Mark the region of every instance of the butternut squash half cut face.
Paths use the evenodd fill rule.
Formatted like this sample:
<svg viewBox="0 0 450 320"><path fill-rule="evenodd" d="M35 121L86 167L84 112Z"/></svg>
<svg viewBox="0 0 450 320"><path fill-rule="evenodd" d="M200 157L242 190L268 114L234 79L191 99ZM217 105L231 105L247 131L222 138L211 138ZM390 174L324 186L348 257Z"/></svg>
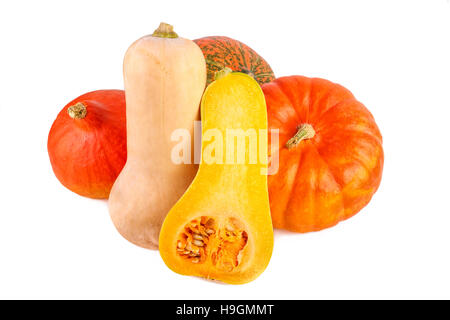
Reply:
<svg viewBox="0 0 450 320"><path fill-rule="evenodd" d="M251 77L241 73L229 73L212 83L205 92L201 103L202 127L202 161L194 181L182 197L171 210L164 221L160 236L160 253L168 267L179 274L198 276L234 284L246 283L253 280L261 274L269 263L273 246L273 232L270 214L267 184L267 116L264 96L258 84Z"/></svg>

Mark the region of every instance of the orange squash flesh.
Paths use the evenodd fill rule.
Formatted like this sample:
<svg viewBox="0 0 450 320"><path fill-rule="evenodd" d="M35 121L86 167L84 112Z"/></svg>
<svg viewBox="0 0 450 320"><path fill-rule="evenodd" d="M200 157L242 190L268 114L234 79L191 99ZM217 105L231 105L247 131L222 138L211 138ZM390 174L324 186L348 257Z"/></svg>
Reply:
<svg viewBox="0 0 450 320"><path fill-rule="evenodd" d="M273 246L273 231L270 215L267 185L267 176L264 171L267 167L267 139L259 139L258 146L260 157L258 163L253 163L249 154L250 143L245 143L245 161L227 162L228 153L224 151L220 157L220 148L215 149L216 162L211 162L207 159L211 154L211 145L217 142L218 136L212 139L208 136L210 132L220 133L224 138L223 148L229 147L230 140L226 139L227 129L256 130L267 130L267 116L264 97L258 84L251 77L241 73L231 73L212 83L206 90L202 100L201 110L202 118L202 162L192 184L183 196L170 211L165 220L160 235L160 254L169 268L180 274L197 276L233 284L239 284L251 281L260 275L269 263Z"/></svg>

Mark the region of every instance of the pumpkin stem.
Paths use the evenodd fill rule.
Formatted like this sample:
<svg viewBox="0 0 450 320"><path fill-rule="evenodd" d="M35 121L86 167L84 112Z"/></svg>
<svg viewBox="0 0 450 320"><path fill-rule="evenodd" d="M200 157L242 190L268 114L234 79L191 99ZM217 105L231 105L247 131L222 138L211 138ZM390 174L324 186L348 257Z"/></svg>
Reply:
<svg viewBox="0 0 450 320"><path fill-rule="evenodd" d="M166 38L178 38L178 34L173 31L173 26L169 24L162 22L161 22L159 26L154 32L154 33L151 35L155 37Z"/></svg>
<svg viewBox="0 0 450 320"><path fill-rule="evenodd" d="M85 105L83 103L79 102L74 105L73 105L68 108L68 112L69 116L73 119L81 119L85 118L87 113L87 109Z"/></svg>
<svg viewBox="0 0 450 320"><path fill-rule="evenodd" d="M218 80L233 72L232 69L231 69L227 67L223 68L222 70L215 72L215 80Z"/></svg>
<svg viewBox="0 0 450 320"><path fill-rule="evenodd" d="M299 144L301 140L309 139L313 138L315 135L315 131L311 124L302 124L297 127L297 132L292 138L287 141L286 146L289 149L293 148Z"/></svg>

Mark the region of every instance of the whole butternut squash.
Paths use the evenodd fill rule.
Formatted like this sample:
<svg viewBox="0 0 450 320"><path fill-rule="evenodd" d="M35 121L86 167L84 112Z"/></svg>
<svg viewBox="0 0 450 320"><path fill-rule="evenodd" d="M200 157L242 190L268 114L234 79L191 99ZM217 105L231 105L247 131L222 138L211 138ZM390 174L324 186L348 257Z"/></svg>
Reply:
<svg viewBox="0 0 450 320"><path fill-rule="evenodd" d="M162 23L152 35L142 37L131 45L124 58L124 77L127 114L127 144L128 158L123 170L112 188L109 203L110 216L120 234L131 242L144 248L157 249L160 228L167 213L189 186L197 171L197 165L190 163L175 164L171 158L171 152L176 142L171 141L172 133L178 129L186 129L193 138L194 123L199 117L199 105L206 83L206 64L201 50L193 41L178 37L170 25ZM185 141L187 149L191 150L191 141Z"/></svg>

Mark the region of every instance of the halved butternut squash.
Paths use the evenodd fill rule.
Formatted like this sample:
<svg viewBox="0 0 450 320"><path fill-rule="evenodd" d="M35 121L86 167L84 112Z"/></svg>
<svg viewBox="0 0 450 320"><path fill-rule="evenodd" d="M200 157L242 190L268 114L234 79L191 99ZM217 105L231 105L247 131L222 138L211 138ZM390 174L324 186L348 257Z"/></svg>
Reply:
<svg viewBox="0 0 450 320"><path fill-rule="evenodd" d="M273 250L273 232L270 214L267 184L267 114L264 96L257 82L249 76L242 73L231 73L227 70L205 90L201 105L202 127L202 162L192 184L168 214L163 224L159 239L161 256L168 267L179 274L196 276L214 279L233 284L242 284L253 280L261 274L268 265Z"/></svg>

